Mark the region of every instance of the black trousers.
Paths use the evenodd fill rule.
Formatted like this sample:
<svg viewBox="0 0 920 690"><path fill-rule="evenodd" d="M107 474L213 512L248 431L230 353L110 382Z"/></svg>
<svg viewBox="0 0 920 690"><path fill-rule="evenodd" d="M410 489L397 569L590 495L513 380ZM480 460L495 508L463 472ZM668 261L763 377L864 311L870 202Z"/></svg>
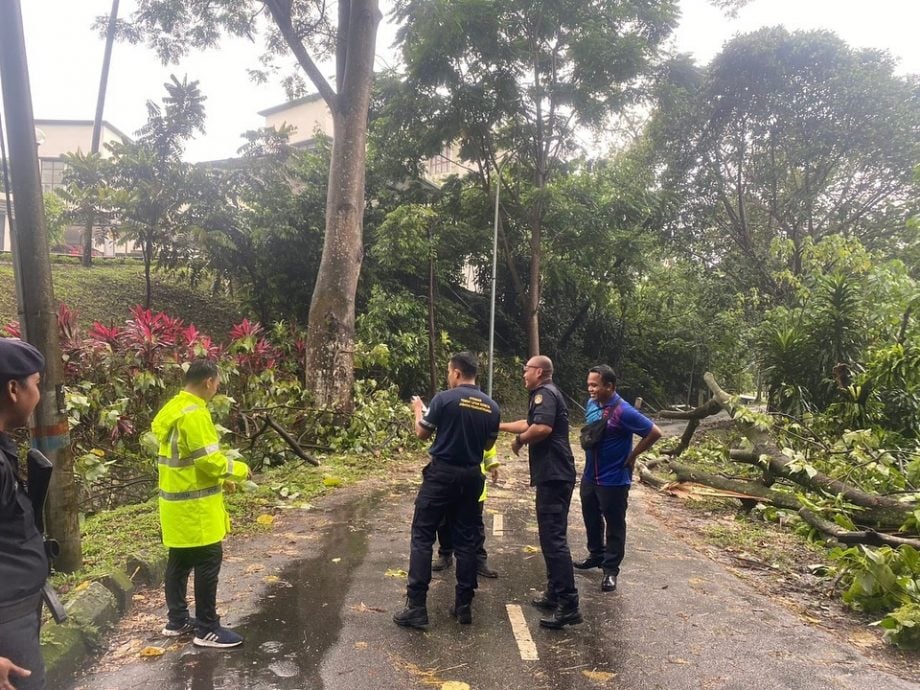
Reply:
<svg viewBox="0 0 920 690"><path fill-rule="evenodd" d="M625 551L626 531L626 514L628 502L629 485L621 486L601 486L583 481L580 488L583 517L587 535L587 548L592 559L602 559L602 566L605 574L618 575Z"/></svg>
<svg viewBox="0 0 920 690"><path fill-rule="evenodd" d="M194 569L195 610L199 632L204 633L214 630L219 627L220 620L216 610L216 598L219 574L222 562L222 542L209 545L185 548L170 548L165 576L165 591L169 621L174 624L182 624L190 618L186 597L188 578Z"/></svg>
<svg viewBox="0 0 920 690"><path fill-rule="evenodd" d="M536 484L536 509L540 544L545 562L547 574L547 595L562 602L577 601L577 590L575 586L571 555L567 542L568 515L574 484L563 481L553 481Z"/></svg>
<svg viewBox="0 0 920 690"><path fill-rule="evenodd" d="M453 525L446 519L438 526L437 533L437 537L439 546L438 551L439 555L449 557L453 555L454 551L452 530L453 532ZM487 553L484 547L485 539L485 528L483 520L483 515L484 501L478 501L478 529L476 551L477 565L482 565L486 563L487 559Z"/></svg>
<svg viewBox="0 0 920 690"><path fill-rule="evenodd" d="M34 597L34 606L29 613L0 623L0 655L9 659L15 664L32 672L28 678L11 674L9 678L13 686L18 690L43 690L47 687L44 664L39 641L40 615L40 597Z"/></svg>
<svg viewBox="0 0 920 690"><path fill-rule="evenodd" d="M446 518L452 526L451 534L456 555L456 604L467 604L472 600L477 584L476 544L481 516L478 499L482 492L484 481L479 464L466 467L453 466L433 459L422 471L423 481L416 499L411 531L410 560L407 589L408 598L417 604L425 601L431 577L431 566L433 546L439 524Z"/></svg>

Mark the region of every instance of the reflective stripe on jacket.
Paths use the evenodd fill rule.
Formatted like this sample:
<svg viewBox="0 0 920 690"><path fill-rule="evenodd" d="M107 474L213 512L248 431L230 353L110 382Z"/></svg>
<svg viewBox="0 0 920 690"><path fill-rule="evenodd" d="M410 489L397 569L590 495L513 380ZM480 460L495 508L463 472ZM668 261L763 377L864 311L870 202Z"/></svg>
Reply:
<svg viewBox="0 0 920 690"><path fill-rule="evenodd" d="M183 389L166 403L153 420L152 429L158 440L159 511L163 542L168 547L183 548L210 545L222 540L230 528L229 517L224 506L222 485L225 479L245 479L249 470L245 463L229 459L220 451L218 434L204 400Z"/></svg>

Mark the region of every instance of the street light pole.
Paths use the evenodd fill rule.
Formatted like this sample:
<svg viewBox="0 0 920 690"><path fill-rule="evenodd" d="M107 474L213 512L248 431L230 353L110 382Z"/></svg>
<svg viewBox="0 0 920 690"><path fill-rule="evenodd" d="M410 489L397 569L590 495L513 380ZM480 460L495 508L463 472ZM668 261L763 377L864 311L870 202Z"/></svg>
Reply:
<svg viewBox="0 0 920 690"><path fill-rule="evenodd" d="M0 75L2 79L2 99L5 118L14 213L10 220L14 251L14 271L21 284L19 308L22 320L23 338L39 349L45 357L45 372L40 381L41 398L33 414L31 432L32 444L52 460L54 469L49 492L46 524L51 536L60 541L61 553L56 563L58 569L69 572L78 569L82 563L77 497L63 387L63 367L59 342L40 177L20 0L0 0Z"/></svg>
<svg viewBox="0 0 920 690"><path fill-rule="evenodd" d="M499 215L500 203L501 173L503 166L510 159L510 155L500 162L496 169L496 181L495 204L493 235L492 266L491 296L490 303L489 348L489 355L487 389L487 393L491 398L493 389L494 355L495 316L496 300L497 260Z"/></svg>

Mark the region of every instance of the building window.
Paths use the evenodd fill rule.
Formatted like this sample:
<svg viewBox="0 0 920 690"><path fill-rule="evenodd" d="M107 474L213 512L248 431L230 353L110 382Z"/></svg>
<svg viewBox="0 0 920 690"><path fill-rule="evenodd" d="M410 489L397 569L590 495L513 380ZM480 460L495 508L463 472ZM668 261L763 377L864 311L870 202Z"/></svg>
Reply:
<svg viewBox="0 0 920 690"><path fill-rule="evenodd" d="M47 194L62 186L64 173L67 164L62 160L58 159L40 159L40 164L42 188L43 193Z"/></svg>
<svg viewBox="0 0 920 690"><path fill-rule="evenodd" d="M451 145L447 144L443 148L441 153L430 158L427 165L428 174L433 177L449 174L452 170L453 165L451 159L452 154Z"/></svg>

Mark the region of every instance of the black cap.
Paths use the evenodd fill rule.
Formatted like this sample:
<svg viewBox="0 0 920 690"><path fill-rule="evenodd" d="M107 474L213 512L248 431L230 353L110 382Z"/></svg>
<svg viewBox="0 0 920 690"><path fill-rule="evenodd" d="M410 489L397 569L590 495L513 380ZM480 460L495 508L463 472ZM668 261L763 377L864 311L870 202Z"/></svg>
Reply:
<svg viewBox="0 0 920 690"><path fill-rule="evenodd" d="M35 373L43 372L45 365L45 360L41 352L29 343L13 338L0 338L0 379L19 379L27 377Z"/></svg>

